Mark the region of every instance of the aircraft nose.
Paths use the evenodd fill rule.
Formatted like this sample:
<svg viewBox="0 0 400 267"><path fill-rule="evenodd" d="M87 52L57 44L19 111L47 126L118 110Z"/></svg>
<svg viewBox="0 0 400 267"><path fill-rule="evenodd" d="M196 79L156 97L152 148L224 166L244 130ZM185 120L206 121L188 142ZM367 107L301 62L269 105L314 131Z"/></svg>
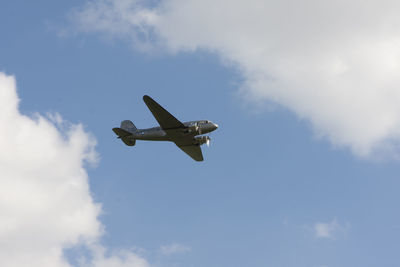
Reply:
<svg viewBox="0 0 400 267"><path fill-rule="evenodd" d="M212 130L216 130L218 128L218 124L214 123L212 123L214 129Z"/></svg>

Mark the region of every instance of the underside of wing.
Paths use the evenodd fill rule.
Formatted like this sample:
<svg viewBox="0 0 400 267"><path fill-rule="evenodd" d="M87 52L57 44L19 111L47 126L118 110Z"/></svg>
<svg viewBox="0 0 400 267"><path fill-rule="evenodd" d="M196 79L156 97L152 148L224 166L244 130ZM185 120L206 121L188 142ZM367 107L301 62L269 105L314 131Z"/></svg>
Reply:
<svg viewBox="0 0 400 267"><path fill-rule="evenodd" d="M152 113L155 118L158 122L163 130L173 129L180 128L185 128L185 126L177 119L149 96L146 95L142 97L144 101L147 106Z"/></svg>
<svg viewBox="0 0 400 267"><path fill-rule="evenodd" d="M199 145L187 145L183 146L177 145L179 148L196 161L203 161L203 158L202 151Z"/></svg>

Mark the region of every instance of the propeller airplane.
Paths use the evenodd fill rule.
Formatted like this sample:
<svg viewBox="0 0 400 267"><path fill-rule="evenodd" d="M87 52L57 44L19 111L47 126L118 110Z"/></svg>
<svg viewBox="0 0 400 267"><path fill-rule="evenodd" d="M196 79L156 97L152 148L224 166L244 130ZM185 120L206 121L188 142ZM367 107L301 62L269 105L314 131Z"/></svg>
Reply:
<svg viewBox="0 0 400 267"><path fill-rule="evenodd" d="M112 129L117 136L128 146L135 146L136 140L159 141L168 141L173 142L183 151L196 161L203 161L203 156L200 146L206 143L208 147L210 143L210 137L203 135L211 132L217 129L218 125L208 120L191 121L187 122L182 122L177 119L149 96L145 95L143 99L145 103L159 124L161 126L145 129L137 129L135 125L129 120L122 121L120 127Z"/></svg>

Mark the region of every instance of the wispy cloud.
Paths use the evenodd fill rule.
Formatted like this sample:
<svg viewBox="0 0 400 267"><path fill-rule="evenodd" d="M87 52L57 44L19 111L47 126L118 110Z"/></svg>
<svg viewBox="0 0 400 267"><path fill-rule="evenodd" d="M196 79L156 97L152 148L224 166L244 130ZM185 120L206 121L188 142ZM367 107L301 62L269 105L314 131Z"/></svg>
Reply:
<svg viewBox="0 0 400 267"><path fill-rule="evenodd" d="M339 236L343 234L348 233L347 232L349 228L349 224L342 225L338 222L336 218L335 218L330 222L319 222L314 225L314 233L316 238L336 239Z"/></svg>
<svg viewBox="0 0 400 267"><path fill-rule="evenodd" d="M176 243L172 243L172 244L161 246L160 251L163 255L168 255L180 253L183 253L191 251L191 248L187 246L180 244Z"/></svg>
<svg viewBox="0 0 400 267"><path fill-rule="evenodd" d="M133 40L137 47L147 49L152 45L172 52L206 50L220 55L224 62L239 69L245 79L240 89L246 98L275 102L293 111L301 118L311 122L317 135L329 139L334 145L350 147L356 155L366 157L377 152L394 156L399 154L398 145L400 141L400 61L400 18L396 11L400 9L400 2L394 0L372 1L333 1L257 0L241 1L219 0L163 0L151 3L139 0L92 0L74 14L74 18L81 30L86 32L95 31Z"/></svg>

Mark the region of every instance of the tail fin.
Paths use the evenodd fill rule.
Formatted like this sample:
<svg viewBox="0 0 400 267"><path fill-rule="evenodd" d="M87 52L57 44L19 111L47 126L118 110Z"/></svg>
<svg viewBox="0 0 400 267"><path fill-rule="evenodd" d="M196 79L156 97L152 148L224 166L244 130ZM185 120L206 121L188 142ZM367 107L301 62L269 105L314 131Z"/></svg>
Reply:
<svg viewBox="0 0 400 267"><path fill-rule="evenodd" d="M132 121L128 120L125 120L121 122L121 124L120 128L126 131L133 133L137 130L136 126L134 125Z"/></svg>
<svg viewBox="0 0 400 267"><path fill-rule="evenodd" d="M130 121L128 120L124 120L126 121L122 121L121 124L120 128L113 128L114 133L118 135L118 138L122 138L121 139L126 145L130 146L134 146L136 141L133 137L133 135L132 135L137 129L134 124Z"/></svg>

